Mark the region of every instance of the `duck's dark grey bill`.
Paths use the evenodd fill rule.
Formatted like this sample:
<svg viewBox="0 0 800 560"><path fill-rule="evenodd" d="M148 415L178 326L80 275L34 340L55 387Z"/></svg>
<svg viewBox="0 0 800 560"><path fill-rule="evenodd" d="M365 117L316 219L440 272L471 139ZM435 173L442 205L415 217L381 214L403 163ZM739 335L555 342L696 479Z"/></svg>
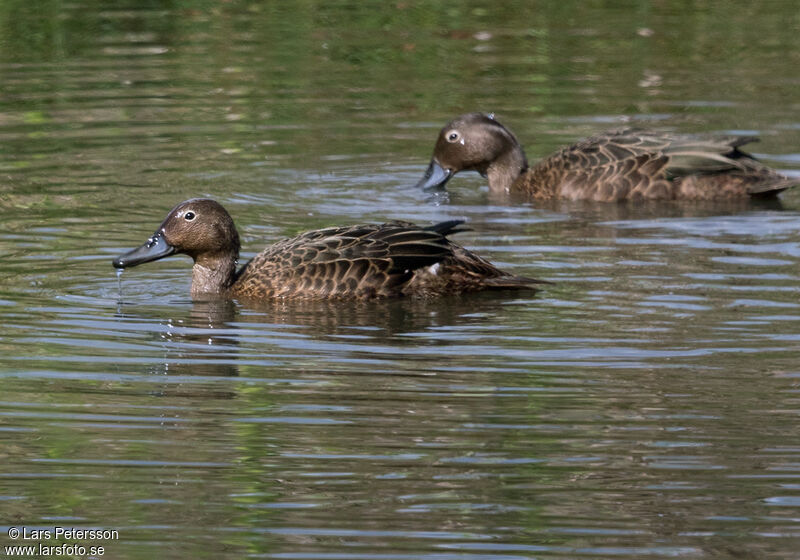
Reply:
<svg viewBox="0 0 800 560"><path fill-rule="evenodd" d="M435 160L432 160L423 177L417 184L416 187L426 190L442 189L447 182L453 175L452 171L444 168L438 164Z"/></svg>
<svg viewBox="0 0 800 560"><path fill-rule="evenodd" d="M113 266L118 269L131 267L148 262L154 261L171 255L177 252L175 248L166 242L161 231L158 231L141 246L121 255L112 261Z"/></svg>

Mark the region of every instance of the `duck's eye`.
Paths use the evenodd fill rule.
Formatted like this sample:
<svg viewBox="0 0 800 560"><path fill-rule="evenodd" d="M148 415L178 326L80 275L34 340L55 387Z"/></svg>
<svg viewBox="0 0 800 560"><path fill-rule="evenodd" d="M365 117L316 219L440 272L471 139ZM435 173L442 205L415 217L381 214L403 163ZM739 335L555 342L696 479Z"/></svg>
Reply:
<svg viewBox="0 0 800 560"><path fill-rule="evenodd" d="M459 132L455 130L451 130L451 131L447 133L446 137L447 141L452 143L460 140L461 136Z"/></svg>
<svg viewBox="0 0 800 560"><path fill-rule="evenodd" d="M187 221L191 221L195 219L196 215L194 212L190 211L189 211L184 214L184 219Z"/></svg>

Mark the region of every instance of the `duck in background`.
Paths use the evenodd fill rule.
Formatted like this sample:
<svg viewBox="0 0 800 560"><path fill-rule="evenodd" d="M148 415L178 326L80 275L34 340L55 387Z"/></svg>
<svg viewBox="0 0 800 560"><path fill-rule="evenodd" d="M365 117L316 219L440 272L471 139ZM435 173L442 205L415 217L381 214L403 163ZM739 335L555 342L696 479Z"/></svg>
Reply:
<svg viewBox="0 0 800 560"><path fill-rule="evenodd" d="M427 189L442 188L459 171L475 170L488 179L490 191L522 193L531 199L590 200L604 202L645 199L656 200L727 200L772 197L800 181L783 175L759 162L739 147L759 139L752 136L701 137L630 128L604 132L562 149L534 165L529 165L522 147L513 133L489 114L470 113L458 117L446 124L440 131L429 166L418 186Z"/></svg>

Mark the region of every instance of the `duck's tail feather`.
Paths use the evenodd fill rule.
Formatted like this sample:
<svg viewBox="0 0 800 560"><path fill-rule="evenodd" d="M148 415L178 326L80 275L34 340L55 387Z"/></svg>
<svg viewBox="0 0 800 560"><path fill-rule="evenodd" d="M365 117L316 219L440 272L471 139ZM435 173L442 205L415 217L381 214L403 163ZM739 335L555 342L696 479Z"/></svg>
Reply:
<svg viewBox="0 0 800 560"><path fill-rule="evenodd" d="M454 220L445 221L423 228L426 230L435 232L443 236L446 236L467 231L471 231L471 227L463 226L465 219L456 219Z"/></svg>

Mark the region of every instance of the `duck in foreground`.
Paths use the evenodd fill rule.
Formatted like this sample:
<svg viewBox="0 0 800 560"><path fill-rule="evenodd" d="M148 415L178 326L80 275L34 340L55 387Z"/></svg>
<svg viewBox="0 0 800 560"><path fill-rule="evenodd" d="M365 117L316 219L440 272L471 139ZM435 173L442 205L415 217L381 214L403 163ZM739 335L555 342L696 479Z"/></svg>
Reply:
<svg viewBox="0 0 800 560"><path fill-rule="evenodd" d="M193 297L215 295L261 299L364 299L409 296L428 297L491 289L535 289L532 285L542 281L510 274L447 239L447 235L461 231L462 220L455 220L424 227L405 222L394 222L378 225L356 225L309 231L269 246L240 269L236 269L240 246L239 236L230 214L217 201L197 198L182 202L172 209L157 230L143 245L116 258L111 264L118 269L131 267L179 253L187 254L194 260L191 293Z"/></svg>
<svg viewBox="0 0 800 560"><path fill-rule="evenodd" d="M463 170L474 170L487 177L490 190L496 192L521 192L533 199L554 198L611 202L632 199L683 200L718 200L754 197L771 197L799 182L765 166L738 148L759 138L750 136L700 137L629 128L599 134L562 149L530 168L522 148L514 134L490 115L471 113L457 117L442 128L437 140L429 167L417 186L428 189L443 187L452 176Z"/></svg>

